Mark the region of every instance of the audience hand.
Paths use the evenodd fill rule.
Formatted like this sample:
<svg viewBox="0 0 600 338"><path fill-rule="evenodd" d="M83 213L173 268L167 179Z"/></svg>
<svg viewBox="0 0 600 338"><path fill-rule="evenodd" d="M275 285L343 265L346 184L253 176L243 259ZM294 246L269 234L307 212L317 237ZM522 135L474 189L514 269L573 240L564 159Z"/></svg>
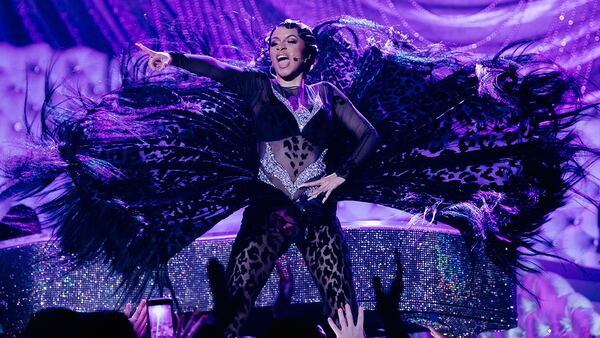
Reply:
<svg viewBox="0 0 600 338"><path fill-rule="evenodd" d="M233 319L233 311L241 305L237 303L235 298L230 295L227 285L225 267L215 258L211 258L207 266L207 270L208 278L214 304L211 315L207 320L207 329L213 330L207 335L211 337L223 336L226 325Z"/></svg>
<svg viewBox="0 0 600 338"><path fill-rule="evenodd" d="M192 338L196 336L198 332L202 327L208 320L208 315L202 315L199 311L195 311L186 321L184 314L177 315L177 327L175 335L175 338Z"/></svg>
<svg viewBox="0 0 600 338"><path fill-rule="evenodd" d="M133 315L131 317L131 304L126 304L124 313L133 327L137 337L140 338L143 336L146 330L147 322L147 307L146 300L142 299L136 309Z"/></svg>
<svg viewBox="0 0 600 338"><path fill-rule="evenodd" d="M408 337L400 320L398 306L404 286L403 283L403 271L399 253L396 249L394 253L394 258L397 270L396 271L396 275L389 290L384 292L380 276L374 276L372 281L375 293L376 303L376 309L383 321L387 337L391 338L402 337Z"/></svg>
<svg viewBox="0 0 600 338"><path fill-rule="evenodd" d="M211 258L207 266L207 273L211 290L214 305L213 312L218 316L223 316L227 314L229 306L230 306L231 298L227 289L227 286L224 266L215 258Z"/></svg>
<svg viewBox="0 0 600 338"><path fill-rule="evenodd" d="M355 325L350 305L346 304L345 307L345 316L344 314L344 310L338 308L338 315L340 326L338 327L334 322L332 318L328 318L328 322L330 326L334 332L337 338L364 338L364 331L363 327L364 317L364 308L359 306L357 321Z"/></svg>
<svg viewBox="0 0 600 338"><path fill-rule="evenodd" d="M327 333L326 335L325 331L321 325L317 325L316 328L316 330L318 334L321 338L327 338Z"/></svg>
<svg viewBox="0 0 600 338"><path fill-rule="evenodd" d="M394 258L396 266L396 275L388 292L384 291L380 277L375 275L373 278L373 284L375 292L375 296L377 305L377 310L383 314L392 312L397 313L398 311L398 306L404 286L403 283L403 272L401 260L397 248L394 253Z"/></svg>

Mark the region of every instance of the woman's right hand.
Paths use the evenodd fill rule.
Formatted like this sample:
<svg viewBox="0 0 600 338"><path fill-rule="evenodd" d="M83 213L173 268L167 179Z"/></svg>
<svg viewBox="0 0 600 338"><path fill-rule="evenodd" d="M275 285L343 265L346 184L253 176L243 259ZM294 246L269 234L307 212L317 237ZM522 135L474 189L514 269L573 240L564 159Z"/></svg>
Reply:
<svg viewBox="0 0 600 338"><path fill-rule="evenodd" d="M164 52L160 52L154 51L145 46L141 43L136 43L136 45L143 51L148 54L149 58L148 63L151 69L155 71L159 71L163 70L166 66L170 64L172 60L172 58L169 53Z"/></svg>

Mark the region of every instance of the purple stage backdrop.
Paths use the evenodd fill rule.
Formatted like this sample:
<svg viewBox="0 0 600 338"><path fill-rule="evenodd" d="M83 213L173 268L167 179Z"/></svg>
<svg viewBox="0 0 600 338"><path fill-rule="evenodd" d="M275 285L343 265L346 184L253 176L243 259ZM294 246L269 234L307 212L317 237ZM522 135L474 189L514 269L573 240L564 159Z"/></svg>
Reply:
<svg viewBox="0 0 600 338"><path fill-rule="evenodd" d="M249 40L261 39L272 26L286 18L297 18L314 25L324 19L346 15L369 19L384 25L397 27L417 43L426 44L441 42L455 49L490 54L513 41L521 39L537 39L534 49L544 53L574 73L587 78L597 78L600 49L599 20L600 2L593 0L430 0L382 1L336 0L309 1L173 0L134 0L130 1L100 0L60 1L4 0L0 3L0 41L17 46L24 46L40 43L48 44L52 49L67 49L73 47L86 46L109 55L117 55L125 48L130 48L133 42L154 39L156 44L166 46L171 34L196 34L205 36L213 54L219 54L219 50L226 49L225 53L243 53L250 47Z"/></svg>
<svg viewBox="0 0 600 338"><path fill-rule="evenodd" d="M23 111L33 121L42 104L44 77L49 65L53 63L52 79L64 82L63 91L78 89L91 96L100 95L119 85L117 55L137 41L144 41L158 49L172 47L171 41L199 37L206 43L202 51L221 57L247 58L253 55L255 42L263 39L272 26L288 17L299 18L311 25L342 14L370 19L381 24L395 26L420 45L441 42L455 49L490 55L511 42L522 39L531 39L535 41L530 51L543 53L560 64L571 73L584 79L584 91L587 102L598 101L600 91L592 84L600 82L600 1L587 0L569 1L547 0L467 0L351 1L331 0L314 2L214 0L185 1L181 0L84 1L29 1L3 0L0 4L0 60L0 74L4 80L0 84L0 140L14 140L24 136ZM548 227L548 235L556 241L557 248L566 248L565 255L587 266L599 266L597 214L596 207L581 201L575 201L558 211ZM578 125L587 144L600 146L600 121L592 120ZM598 196L597 185L585 181L579 188L593 197ZM14 150L3 141L0 153L4 156ZM569 232L569 236L560 236L563 230Z"/></svg>
<svg viewBox="0 0 600 338"><path fill-rule="evenodd" d="M170 42L196 36L205 42L205 46L187 46L191 52L205 52L218 57L246 59L253 55L255 42L261 41L273 26L288 17L300 19L311 25L344 15L368 19L383 25L393 26L405 33L419 46L440 42L454 49L488 55L517 40L528 39L533 41L530 51L542 53L582 80L585 99L588 103L599 101L600 91L593 83L600 83L600 0L408 0L402 1L380 0L261 1L253 0L79 0L75 1L57 0L0 0L0 103L0 157L20 150L11 143L25 137L24 113L31 120L35 120L43 102L45 73L53 63L51 79L64 83L60 91L80 90L90 96L98 96L118 86L118 55L140 40L157 49L169 49L174 46ZM556 211L542 231L552 244L552 252L590 268L600 268L598 206L581 198L571 197L566 206ZM384 217L391 212L377 206L340 204L340 218L347 220ZM577 125L585 142L591 146L600 147L600 119L589 119ZM553 276L530 280L554 291L553 296L563 302L567 293L559 276ZM600 176L600 165L591 168L591 176L576 187L598 201L600 192L596 177ZM525 298L522 313L540 312L538 322L551 321L545 313ZM592 310L585 313L588 325L595 325L600 335L600 315ZM600 293L586 295L598 308ZM9 202L0 205L0 219L10 206ZM565 312L572 302L561 307ZM36 201L28 201L28 205L35 206Z"/></svg>

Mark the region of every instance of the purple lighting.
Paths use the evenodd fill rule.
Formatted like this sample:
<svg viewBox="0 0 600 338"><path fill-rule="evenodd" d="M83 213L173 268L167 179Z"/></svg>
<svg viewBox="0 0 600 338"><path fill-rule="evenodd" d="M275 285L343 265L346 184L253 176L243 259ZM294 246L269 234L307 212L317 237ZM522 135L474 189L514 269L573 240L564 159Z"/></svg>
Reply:
<svg viewBox="0 0 600 338"><path fill-rule="evenodd" d="M313 27L327 20L343 18L361 27L356 36L363 53L383 35L373 34L375 24L389 29L388 35L404 36L417 47L431 46L432 50L455 51L458 59L471 59L475 74L463 80L474 88L473 97L491 97L504 105L520 95L502 97L497 89L499 75L505 75L505 66L483 62L512 43L527 41L517 52L534 53L557 64L552 69L573 76L581 90L583 104L600 103L600 0L338 0L318 1L260 0L1 0L0 8L0 163L14 154L40 151L29 145L28 122L34 135L40 135L40 117L48 84L59 84L54 99L57 103L78 93L96 99L121 88L121 56L130 53L136 58L142 55L135 45L139 41L155 51L174 51L209 55L229 63L250 62L266 44L264 39L275 25L287 18L299 19ZM542 274L524 273L519 281L531 289L514 292L516 299L502 298L518 315L518 322L511 331L484 334L479 337L582 337L600 335L600 162L588 166L589 175L575 184L562 204L541 222L540 234L548 245L536 245L535 249L556 256L533 261L541 266ZM368 251L365 257L379 257L392 251L393 238L378 246L379 233L405 232L417 237L413 250L421 250L420 244L437 243L425 257L437 259L436 268L446 273L431 277L427 285L411 284L435 295L435 286L458 299L471 291L466 280L455 283L470 268L466 261L460 266L455 262L466 257L453 256L454 248L443 240L463 235L458 229L437 221L437 204L419 214L371 203L343 200L337 203L337 216L360 250ZM72 281L51 282L52 268L37 273L28 259L44 256L34 250L52 243L50 231L43 226L47 216L37 208L44 201L30 198L23 201L8 201L0 205L0 261L9 260L18 252L21 264L34 270L23 270L20 279L37 285L19 288L19 296L1 294L16 284L17 272L0 277L0 329L14 328L1 321L7 304L36 300L25 295L35 289L42 301L38 308L50 305L77 304L89 300L110 302L107 295L117 283L108 278L97 298L86 297L86 289L75 287ZM520 213L548 197L534 184L519 189L525 202L505 205L481 193L482 209L502 209L502 213L479 214L482 235L473 242L484 242L496 229L491 225ZM186 249L226 256L219 248L222 242L232 242L239 230L244 210L237 208ZM491 139L490 148L511 143L510 137L530 127L501 120L496 124L486 123L481 134L485 136L466 145L452 139L448 148L472 147L485 138ZM139 112L151 114L153 110L124 105L134 113L91 122L86 135L108 135L118 125L126 129ZM600 153L600 117L593 114L572 126L576 138ZM76 154L72 159L93 166L98 180L106 183L125 174L95 157ZM476 123L452 124L439 117L439 126L461 135L480 128ZM495 163L488 170L499 176L511 177L519 174L509 164ZM551 107L539 125L552 126L554 116L573 107ZM177 89L196 88L198 78L188 73ZM82 297L68 304L75 296L62 292L60 283L71 284ZM435 69L429 78L444 79L452 72L449 67ZM178 273L194 263L189 252L180 257ZM335 67L361 69L356 62L340 57ZM199 111L204 108L204 100L186 101L173 91L176 97ZM362 247L359 232L363 230L375 238ZM411 169L405 167L382 179L385 183ZM370 290L370 277L365 273L360 276L364 290ZM374 57L363 64L381 66L386 64ZM412 256L414 272L426 265ZM343 28L340 32L352 45L354 36ZM352 74L339 81L350 83L362 74ZM184 292L197 293L196 286L181 285ZM399 103L362 99L382 106ZM424 158L435 155L431 149L420 149ZM504 244L512 240L499 234L495 239ZM582 154L577 163L586 166L589 159ZM45 303L44 297L54 297L55 288L58 301ZM148 71L153 80L161 79L161 73ZM313 298L318 300L317 290L308 288ZM370 91L352 94L368 96L379 88ZM565 260L579 265L586 273L581 272ZM97 275L95 271L87 282L93 284ZM0 176L0 193L6 182ZM384 269L381 260L373 270ZM511 77L502 84L512 87ZM361 256L360 264L372 264ZM252 65L263 66L258 58ZM103 266L93 268L105 273ZM123 158L132 154L122 151ZM270 291L276 290L272 281Z"/></svg>

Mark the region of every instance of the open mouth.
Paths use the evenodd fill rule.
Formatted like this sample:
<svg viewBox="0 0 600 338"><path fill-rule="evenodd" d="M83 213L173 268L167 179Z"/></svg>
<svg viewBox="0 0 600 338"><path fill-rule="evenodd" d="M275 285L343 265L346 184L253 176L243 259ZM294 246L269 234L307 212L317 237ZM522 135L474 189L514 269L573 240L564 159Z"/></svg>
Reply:
<svg viewBox="0 0 600 338"><path fill-rule="evenodd" d="M280 68L285 68L289 66L290 65L290 61L288 56L284 55L278 55L277 58L277 62Z"/></svg>

